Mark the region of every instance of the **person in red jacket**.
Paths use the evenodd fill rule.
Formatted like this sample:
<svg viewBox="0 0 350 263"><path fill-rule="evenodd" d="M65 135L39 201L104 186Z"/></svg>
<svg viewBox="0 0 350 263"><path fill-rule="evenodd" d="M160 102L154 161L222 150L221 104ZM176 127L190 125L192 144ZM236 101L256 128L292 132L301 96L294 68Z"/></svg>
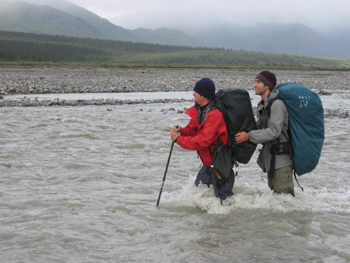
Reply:
<svg viewBox="0 0 350 263"><path fill-rule="evenodd" d="M190 120L186 127L172 127L171 132L171 140L185 149L196 150L203 163L202 167L198 173L195 182L196 187L201 183L209 186L213 183L214 192L216 196L223 200L233 195L232 189L234 184L235 178L233 170L231 168L228 180L224 185L218 185L214 177L209 171L212 160L212 155L214 151L216 144L219 138L225 145L228 140L228 135L225 121L220 110L216 108L212 109L213 103L213 98L215 94L215 84L210 78L204 78L195 83L194 90L193 96L195 105L188 109L185 113L189 115L191 119Z"/></svg>

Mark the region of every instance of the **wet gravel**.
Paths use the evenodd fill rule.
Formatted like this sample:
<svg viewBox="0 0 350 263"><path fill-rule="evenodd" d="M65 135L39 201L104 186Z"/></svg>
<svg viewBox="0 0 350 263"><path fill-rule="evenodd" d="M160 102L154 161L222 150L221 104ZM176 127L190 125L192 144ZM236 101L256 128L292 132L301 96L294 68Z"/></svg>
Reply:
<svg viewBox="0 0 350 263"><path fill-rule="evenodd" d="M71 93L115 93L138 92L154 92L191 91L195 82L204 77L209 77L214 81L217 89L235 88L249 90L253 90L254 77L263 69L203 69L181 68L177 69L161 68L123 68L81 67L69 67L45 67L39 68L11 67L0 67L0 74L1 78L0 85L0 107L27 106L68 106L91 105L102 105L153 103L161 103L185 101L185 99L157 100L140 100L126 101L113 99L65 100L52 100L48 101L25 98L21 100L12 100L9 95L14 94L48 94ZM276 74L278 82L297 82L313 90L320 95L330 95L336 92L350 92L350 76L349 71L303 70L285 70L277 69L272 71ZM325 109L325 116L332 116L349 117L349 113L340 109Z"/></svg>

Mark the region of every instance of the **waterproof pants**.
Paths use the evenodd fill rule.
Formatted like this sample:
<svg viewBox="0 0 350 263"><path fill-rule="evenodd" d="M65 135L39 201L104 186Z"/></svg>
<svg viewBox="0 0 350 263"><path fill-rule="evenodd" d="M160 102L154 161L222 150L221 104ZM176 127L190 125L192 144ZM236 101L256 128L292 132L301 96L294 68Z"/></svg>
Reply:
<svg viewBox="0 0 350 263"><path fill-rule="evenodd" d="M284 193L286 194L290 194L295 197L293 179L293 166L288 166L279 169L275 169L273 178L268 177L268 184L271 190L278 194Z"/></svg>
<svg viewBox="0 0 350 263"><path fill-rule="evenodd" d="M221 198L219 199L224 200L228 197L229 197L233 195L232 189L235 181L235 176L233 171L231 168L228 181L219 189L216 183L215 177L211 175L209 171L209 167L203 165L199 172L198 173L195 181L195 185L198 186L200 183L209 185L208 186L208 187L212 184L214 189L214 193L216 197Z"/></svg>

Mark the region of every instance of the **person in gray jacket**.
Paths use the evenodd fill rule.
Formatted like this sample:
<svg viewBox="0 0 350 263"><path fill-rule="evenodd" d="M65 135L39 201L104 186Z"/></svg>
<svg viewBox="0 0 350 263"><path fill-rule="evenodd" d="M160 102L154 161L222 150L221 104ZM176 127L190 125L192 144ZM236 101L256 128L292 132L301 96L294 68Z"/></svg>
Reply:
<svg viewBox="0 0 350 263"><path fill-rule="evenodd" d="M247 133L245 132L240 132L236 134L235 139L238 143L244 142L249 140L253 143L257 144L261 143L263 146L258 158L257 162L263 171L268 174L268 186L276 193L287 193L295 197L293 179L293 163L290 153L274 154L271 153L271 149L284 143L290 146L288 132L288 112L283 101L279 99L275 100L271 105L270 110L267 110L267 106L271 100L278 96L279 91L275 88L276 84L276 77L272 72L266 71L262 71L256 76L254 86L256 95L260 95L262 100L258 104L257 108L258 114L258 118L257 122L258 130L253 130Z"/></svg>

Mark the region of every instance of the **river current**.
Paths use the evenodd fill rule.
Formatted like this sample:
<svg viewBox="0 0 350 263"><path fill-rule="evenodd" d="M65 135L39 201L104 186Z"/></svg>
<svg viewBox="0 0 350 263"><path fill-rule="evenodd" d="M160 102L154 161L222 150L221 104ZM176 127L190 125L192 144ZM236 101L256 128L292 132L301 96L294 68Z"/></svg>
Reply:
<svg viewBox="0 0 350 263"><path fill-rule="evenodd" d="M234 196L230 203L221 204L214 196L212 188L192 186L201 164L196 152L182 149L178 145L174 146L159 206L156 204L171 146L169 131L173 125L185 126L188 122L188 116L179 112L190 106L189 102L183 103L71 107L0 108L0 262L341 262L350 262L350 190L349 186L350 126L349 119L325 118L326 137L319 164L315 170L298 178L304 192L295 184L296 197L271 194L265 177L256 163L257 152L248 164L240 166L233 190Z"/></svg>

